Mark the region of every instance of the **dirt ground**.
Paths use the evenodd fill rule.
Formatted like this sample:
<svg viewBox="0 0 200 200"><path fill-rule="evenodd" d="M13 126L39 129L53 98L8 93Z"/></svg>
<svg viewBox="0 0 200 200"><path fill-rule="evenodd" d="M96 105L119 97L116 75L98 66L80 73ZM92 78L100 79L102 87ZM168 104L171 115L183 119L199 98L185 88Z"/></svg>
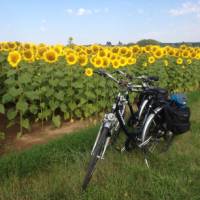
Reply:
<svg viewBox="0 0 200 200"><path fill-rule="evenodd" d="M31 147L36 144L42 144L46 143L50 140L76 131L87 127L93 123L94 124L95 124L97 120L96 119L92 119L82 120L71 122L64 122L60 128L55 128L49 123L44 124L43 128L42 129L41 123L36 123L32 125L31 131L25 131L25 132L22 136L18 138L17 135L20 129L18 124L7 129L6 128L6 120L1 114L0 116L0 131L2 131L6 133L6 137L4 141L3 139L0 144L0 155L1 155L15 151L18 151L30 148Z"/></svg>

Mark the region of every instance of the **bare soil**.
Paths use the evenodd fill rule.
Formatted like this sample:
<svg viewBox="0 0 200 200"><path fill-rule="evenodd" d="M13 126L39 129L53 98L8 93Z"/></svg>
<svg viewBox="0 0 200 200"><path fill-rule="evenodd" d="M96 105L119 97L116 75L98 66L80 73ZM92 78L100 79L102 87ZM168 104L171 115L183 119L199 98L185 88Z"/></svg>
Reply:
<svg viewBox="0 0 200 200"><path fill-rule="evenodd" d="M2 131L6 133L6 138L0 142L0 155L8 153L15 151L18 151L30 148L31 147L36 144L43 144L48 142L48 141L62 136L85 128L92 124L95 124L97 120L94 119L80 120L75 121L71 122L64 122L60 128L55 128L49 123L44 124L43 129L41 123L36 123L32 125L31 131L25 131L23 135L21 137L17 137L17 133L18 133L20 129L19 125L15 125L7 129L6 128L6 120L1 114L0 116L0 131Z"/></svg>

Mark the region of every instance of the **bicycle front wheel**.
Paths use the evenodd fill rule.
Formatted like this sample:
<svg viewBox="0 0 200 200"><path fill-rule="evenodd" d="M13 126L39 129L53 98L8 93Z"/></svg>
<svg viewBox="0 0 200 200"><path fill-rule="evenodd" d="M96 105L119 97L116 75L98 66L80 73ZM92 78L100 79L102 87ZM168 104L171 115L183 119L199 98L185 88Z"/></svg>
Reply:
<svg viewBox="0 0 200 200"><path fill-rule="evenodd" d="M88 166L86 173L86 174L83 181L82 188L83 190L87 190L86 189L91 179L95 169L97 162L99 159L102 152L104 148L104 146L106 142L106 140L108 136L109 129L107 128L103 128L101 132L95 148L92 155L90 160Z"/></svg>

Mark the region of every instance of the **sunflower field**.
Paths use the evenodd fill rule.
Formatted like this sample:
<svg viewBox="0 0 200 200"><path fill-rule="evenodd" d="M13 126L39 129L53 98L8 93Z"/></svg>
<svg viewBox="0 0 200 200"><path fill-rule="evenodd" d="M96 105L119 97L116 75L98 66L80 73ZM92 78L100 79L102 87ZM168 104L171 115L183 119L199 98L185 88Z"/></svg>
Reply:
<svg viewBox="0 0 200 200"><path fill-rule="evenodd" d="M144 47L136 45L129 46L125 46L81 45L53 45L13 42L0 42L0 113L8 119L7 128L15 124L20 124L20 133L25 129L31 129L31 123L40 121L42 125L45 121L51 121L56 127L60 126L63 120L83 119L100 113L107 109L110 105L114 93L116 89L113 83L93 74L94 68L104 68L110 71L118 69L124 69L135 75L158 75L160 78L160 85L167 88L171 91L177 92L182 91L190 91L199 89L200 85L200 48L182 45L178 48L167 46L162 47L153 45L144 46Z"/></svg>

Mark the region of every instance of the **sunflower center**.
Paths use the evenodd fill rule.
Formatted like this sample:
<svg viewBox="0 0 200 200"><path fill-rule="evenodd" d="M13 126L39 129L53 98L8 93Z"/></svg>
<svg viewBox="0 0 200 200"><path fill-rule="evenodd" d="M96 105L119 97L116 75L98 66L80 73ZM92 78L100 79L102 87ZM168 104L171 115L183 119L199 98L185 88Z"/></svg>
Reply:
<svg viewBox="0 0 200 200"><path fill-rule="evenodd" d="M51 60L55 60L55 54L52 52L51 52L47 54L47 59L53 61Z"/></svg>

